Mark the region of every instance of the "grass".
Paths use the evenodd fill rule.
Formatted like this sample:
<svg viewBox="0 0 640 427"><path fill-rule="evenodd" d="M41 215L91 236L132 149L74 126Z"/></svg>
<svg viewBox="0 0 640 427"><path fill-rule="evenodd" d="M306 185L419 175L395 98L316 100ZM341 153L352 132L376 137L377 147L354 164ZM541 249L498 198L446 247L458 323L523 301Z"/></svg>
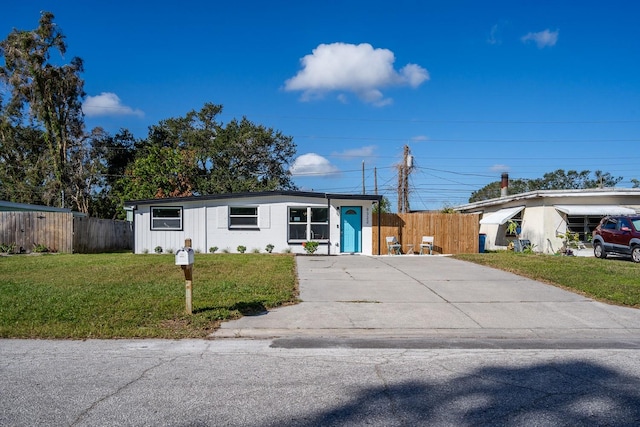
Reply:
<svg viewBox="0 0 640 427"><path fill-rule="evenodd" d="M137 255L120 253L114 254L80 255L51 254L36 256L17 255L0 257L0 338L69 338L74 339L97 338L189 338L204 337L213 332L220 322L296 301L297 291L294 256L288 255L246 254L196 255L193 273L193 315L187 315L185 308L185 279L181 268L174 265L174 255Z"/></svg>
<svg viewBox="0 0 640 427"><path fill-rule="evenodd" d="M556 285L585 295L598 300L614 304L640 308L640 265L623 258L602 259L586 257L573 257L505 252L456 255L456 258L512 272L524 276Z"/></svg>

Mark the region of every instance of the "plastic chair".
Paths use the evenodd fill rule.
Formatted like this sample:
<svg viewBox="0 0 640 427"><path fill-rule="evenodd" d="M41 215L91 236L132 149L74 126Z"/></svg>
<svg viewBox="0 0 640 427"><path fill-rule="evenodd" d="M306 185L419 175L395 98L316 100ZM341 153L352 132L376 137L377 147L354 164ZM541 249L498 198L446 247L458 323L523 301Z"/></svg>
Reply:
<svg viewBox="0 0 640 427"><path fill-rule="evenodd" d="M389 236L391 237L386 237L386 240L388 252L389 255L400 255L401 253L401 246L399 242L397 240L395 236Z"/></svg>
<svg viewBox="0 0 640 427"><path fill-rule="evenodd" d="M428 254L431 255L433 254L434 240L434 236L422 236L422 241L420 245L420 250L419 254L422 255L428 250Z"/></svg>

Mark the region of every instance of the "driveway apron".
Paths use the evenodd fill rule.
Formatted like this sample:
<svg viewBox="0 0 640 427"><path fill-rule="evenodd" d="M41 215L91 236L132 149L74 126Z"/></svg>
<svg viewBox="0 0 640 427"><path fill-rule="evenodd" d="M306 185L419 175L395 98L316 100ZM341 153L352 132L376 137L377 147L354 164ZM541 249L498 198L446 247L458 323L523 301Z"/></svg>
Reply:
<svg viewBox="0 0 640 427"><path fill-rule="evenodd" d="M302 256L296 257L301 303L274 309L263 314L225 322L212 338L343 337L443 338L528 339L603 339L636 340L640 335L640 310L608 305L556 287L509 273L443 256Z"/></svg>

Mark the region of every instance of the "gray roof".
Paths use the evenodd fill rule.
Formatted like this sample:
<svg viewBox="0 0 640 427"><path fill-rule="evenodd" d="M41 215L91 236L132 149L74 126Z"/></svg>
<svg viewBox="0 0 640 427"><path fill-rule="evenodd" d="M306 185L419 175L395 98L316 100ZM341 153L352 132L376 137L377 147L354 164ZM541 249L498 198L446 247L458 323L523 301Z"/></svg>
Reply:
<svg viewBox="0 0 640 427"><path fill-rule="evenodd" d="M171 198L151 199L133 200L124 202L125 206L140 204L167 203L214 200L223 199L239 199L253 197L278 196L303 197L329 199L340 199L379 201L384 197L380 195L327 193L319 192L291 191L266 191L262 192L248 192L236 193L214 194L198 196L178 197Z"/></svg>
<svg viewBox="0 0 640 427"><path fill-rule="evenodd" d="M48 206L28 204L22 203L18 203L0 200L0 211L21 211L44 212L73 212L67 208L60 208Z"/></svg>

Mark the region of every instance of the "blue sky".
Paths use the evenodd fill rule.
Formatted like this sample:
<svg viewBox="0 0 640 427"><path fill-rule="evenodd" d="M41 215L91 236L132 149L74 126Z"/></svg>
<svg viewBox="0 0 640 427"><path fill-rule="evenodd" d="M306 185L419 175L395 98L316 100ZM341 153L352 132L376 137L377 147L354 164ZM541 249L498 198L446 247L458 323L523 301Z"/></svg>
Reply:
<svg viewBox="0 0 640 427"><path fill-rule="evenodd" d="M375 175L378 189L396 206L397 167L407 144L415 161L410 177L411 209L433 209L466 203L472 191L477 190L508 172L511 178L536 178L556 169L602 170L624 178L618 187L630 187L632 178L640 179L640 24L640 3L636 1L394 1L194 1L21 1L3 5L0 17L0 37L5 38L12 28L35 29L41 10L52 11L68 42L67 60L76 55L85 60L86 124L89 129L100 125L112 133L123 127L144 138L148 127L168 117L179 117L207 102L223 105L222 123L242 117L292 136L297 146L294 181L301 189L342 193L362 193L363 161L366 192L373 193Z"/></svg>

